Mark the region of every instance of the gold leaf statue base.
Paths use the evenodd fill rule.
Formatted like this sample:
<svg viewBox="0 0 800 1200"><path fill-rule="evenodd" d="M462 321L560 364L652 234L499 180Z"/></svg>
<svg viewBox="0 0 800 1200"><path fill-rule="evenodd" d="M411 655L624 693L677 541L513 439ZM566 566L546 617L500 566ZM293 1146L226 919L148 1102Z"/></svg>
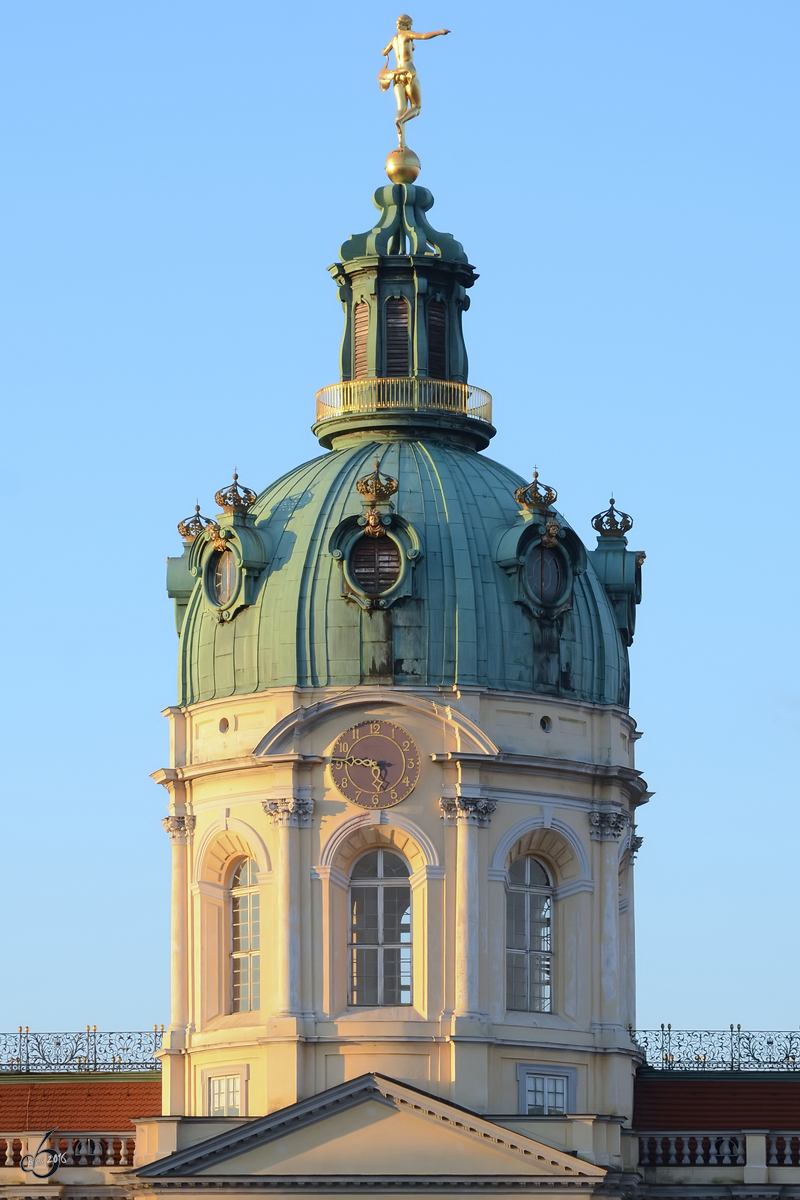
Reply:
<svg viewBox="0 0 800 1200"><path fill-rule="evenodd" d="M414 151L404 145L395 149L387 156L385 167L387 175L394 184L413 184L419 174L421 167L420 160Z"/></svg>

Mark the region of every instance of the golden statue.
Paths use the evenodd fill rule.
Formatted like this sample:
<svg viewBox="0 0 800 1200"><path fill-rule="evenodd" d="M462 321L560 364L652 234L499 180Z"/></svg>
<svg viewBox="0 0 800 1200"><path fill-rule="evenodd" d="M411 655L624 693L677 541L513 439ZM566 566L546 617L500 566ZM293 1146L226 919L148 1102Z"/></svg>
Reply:
<svg viewBox="0 0 800 1200"><path fill-rule="evenodd" d="M387 62L378 75L381 89L385 91L393 87L397 105L396 123L398 134L398 150L389 155L386 166L387 172L394 182L413 182L419 172L419 159L406 145L404 125L407 121L417 116L421 109L421 92L413 60L414 40L427 40L450 33L447 29L424 33L412 31L412 18L404 13L397 19L397 33L383 50ZM389 55L394 50L395 68L389 68Z"/></svg>

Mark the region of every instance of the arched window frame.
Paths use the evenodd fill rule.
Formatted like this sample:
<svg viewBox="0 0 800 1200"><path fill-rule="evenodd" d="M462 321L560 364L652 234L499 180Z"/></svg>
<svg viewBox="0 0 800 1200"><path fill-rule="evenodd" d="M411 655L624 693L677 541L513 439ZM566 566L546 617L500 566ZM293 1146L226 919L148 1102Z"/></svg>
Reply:
<svg viewBox="0 0 800 1200"><path fill-rule="evenodd" d="M536 855L527 854L514 859L509 867L506 894L506 1009L513 1012L550 1013L554 1011L553 983L554 971L554 935L553 924L554 890L551 872ZM536 878L532 868L537 867Z"/></svg>
<svg viewBox="0 0 800 1200"><path fill-rule="evenodd" d="M260 891L258 883L258 863L252 858L242 858L237 861L231 873L228 885L228 906L230 946L230 1013L260 1011L261 985L261 918ZM239 883L243 871L246 883Z"/></svg>
<svg viewBox="0 0 800 1200"><path fill-rule="evenodd" d="M392 847L376 846L359 855L350 868L348 890L348 1002L351 1007L364 1008L411 1007L413 1003L413 920L411 868L405 857ZM405 870L405 875L384 873L387 854L399 862ZM373 856L376 860L376 874L359 876L357 869Z"/></svg>
<svg viewBox="0 0 800 1200"><path fill-rule="evenodd" d="M329 543L329 551L342 570L342 597L357 602L363 609L388 608L400 599L413 596L413 574L423 555L421 540L415 528L396 513L386 512L386 532L383 536L391 538L397 545L400 553L401 567L397 580L389 589L375 596L366 593L352 574L350 567L350 558L354 545L364 534L366 518L349 516L333 531Z"/></svg>

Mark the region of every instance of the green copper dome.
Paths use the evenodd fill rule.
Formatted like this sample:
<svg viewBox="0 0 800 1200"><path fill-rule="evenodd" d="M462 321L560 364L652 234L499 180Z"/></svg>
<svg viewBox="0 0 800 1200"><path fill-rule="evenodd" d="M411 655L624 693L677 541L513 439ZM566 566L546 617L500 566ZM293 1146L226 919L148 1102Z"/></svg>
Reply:
<svg viewBox="0 0 800 1200"><path fill-rule="evenodd" d="M318 392L315 432L328 453L293 470L257 496L236 484L216 495L223 513L212 521L197 515L179 526L185 542L183 556L168 561L168 591L175 600L179 637L179 704L284 686L401 685L411 687L477 686L628 705L628 647L640 594L640 556L627 551L624 528L611 511L597 518L598 548L590 554L554 506L555 491L522 479L481 453L493 435L490 395L468 383L462 319L476 275L456 239L435 231L426 218L434 198L424 189L397 185L374 193L380 219L372 231L346 240L331 271L345 315L339 381Z"/></svg>
<svg viewBox="0 0 800 1200"><path fill-rule="evenodd" d="M477 685L624 705L628 696L627 653L612 604L579 540L557 513L572 575L570 592L560 612L539 614L525 580L525 544L538 545L536 515L522 510L512 494L524 481L508 469L469 448L440 441L362 442L331 452L295 469L261 493L246 513L247 533L260 541L265 562L255 583L253 600L226 619L204 585L204 562L216 552L202 534L181 559L172 560L174 596L185 610L180 629L179 703L184 704L279 686L346 686L365 683L429 686ZM384 512L391 522L380 540L397 547L402 559L398 584L376 600L353 588L347 560L348 543L365 538L358 521L366 508L355 483L374 469L374 460L399 484ZM194 581L186 563L190 557L198 561Z"/></svg>

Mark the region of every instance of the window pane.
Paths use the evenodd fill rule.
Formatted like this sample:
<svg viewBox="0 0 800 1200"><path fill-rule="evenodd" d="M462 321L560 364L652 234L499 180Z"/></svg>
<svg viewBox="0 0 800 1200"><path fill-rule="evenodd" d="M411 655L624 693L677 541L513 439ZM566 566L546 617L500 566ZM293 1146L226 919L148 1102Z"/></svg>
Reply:
<svg viewBox="0 0 800 1200"><path fill-rule="evenodd" d="M237 888L246 885L248 876L247 877L248 860L243 860L237 867L231 881L231 888Z"/></svg>
<svg viewBox="0 0 800 1200"><path fill-rule="evenodd" d="M550 887L550 880L543 866L536 859L530 858L528 860L530 871L529 881L531 886L535 886Z"/></svg>
<svg viewBox="0 0 800 1200"><path fill-rule="evenodd" d="M245 957L233 958L233 1012L249 1011L249 959Z"/></svg>
<svg viewBox="0 0 800 1200"><path fill-rule="evenodd" d="M526 1075L526 1093L527 1115L545 1115L545 1077L536 1075Z"/></svg>
<svg viewBox="0 0 800 1200"><path fill-rule="evenodd" d="M217 1117L225 1115L225 1080L221 1078L211 1079L210 1115Z"/></svg>
<svg viewBox="0 0 800 1200"><path fill-rule="evenodd" d="M249 896L250 902L250 948L256 950L260 948L260 897L256 892Z"/></svg>
<svg viewBox="0 0 800 1200"><path fill-rule="evenodd" d="M507 990L507 1009L519 1011L528 1011L526 957L524 953L511 951L507 951L506 958Z"/></svg>
<svg viewBox="0 0 800 1200"><path fill-rule="evenodd" d="M378 878L378 851L373 851L363 856L354 866L351 877L354 879L369 878Z"/></svg>
<svg viewBox="0 0 800 1200"><path fill-rule="evenodd" d="M551 903L550 897L537 894L530 894L528 898L530 906L530 950L547 951L551 950L550 935L550 925Z"/></svg>
<svg viewBox="0 0 800 1200"><path fill-rule="evenodd" d="M404 861L398 856L388 851L383 851L383 865L382 876L385 878L408 878L409 874L408 868Z"/></svg>
<svg viewBox="0 0 800 1200"><path fill-rule="evenodd" d="M539 1012L551 1012L551 961L548 956L532 954L529 956L530 986L530 1011Z"/></svg>
<svg viewBox="0 0 800 1200"><path fill-rule="evenodd" d="M547 1108L548 1114L564 1114L566 1110L566 1104L565 1087L566 1081L564 1077L548 1077L546 1081L547 1087Z"/></svg>
<svg viewBox="0 0 800 1200"><path fill-rule="evenodd" d="M512 885L523 886L526 884L526 858L517 858L511 865L509 869L509 878Z"/></svg>
<svg viewBox="0 0 800 1200"><path fill-rule="evenodd" d="M251 995L250 1006L251 1010L258 1010L260 1007L260 957L257 953L250 957Z"/></svg>
<svg viewBox="0 0 800 1200"><path fill-rule="evenodd" d="M390 943L409 942L411 937L410 887L384 887L383 892L384 905L383 922L383 942Z"/></svg>
<svg viewBox="0 0 800 1200"><path fill-rule="evenodd" d="M401 948L388 948L383 951L383 960L384 978L383 1001L384 1005L399 1005L411 1003L411 955L410 946Z"/></svg>
<svg viewBox="0 0 800 1200"><path fill-rule="evenodd" d="M527 949L526 934L526 905L527 895L523 892L508 891L507 896L507 949L518 949L523 950Z"/></svg>
<svg viewBox="0 0 800 1200"><path fill-rule="evenodd" d="M352 887L351 892L351 942L361 944L366 943L377 945L378 941L378 887Z"/></svg>
<svg viewBox="0 0 800 1200"><path fill-rule="evenodd" d="M356 1006L378 1006L378 948L361 949L353 948L351 952L352 990L351 1003Z"/></svg>
<svg viewBox="0 0 800 1200"><path fill-rule="evenodd" d="M249 895L247 893L240 895L233 895L232 900L232 938L234 951L246 951L249 947Z"/></svg>

